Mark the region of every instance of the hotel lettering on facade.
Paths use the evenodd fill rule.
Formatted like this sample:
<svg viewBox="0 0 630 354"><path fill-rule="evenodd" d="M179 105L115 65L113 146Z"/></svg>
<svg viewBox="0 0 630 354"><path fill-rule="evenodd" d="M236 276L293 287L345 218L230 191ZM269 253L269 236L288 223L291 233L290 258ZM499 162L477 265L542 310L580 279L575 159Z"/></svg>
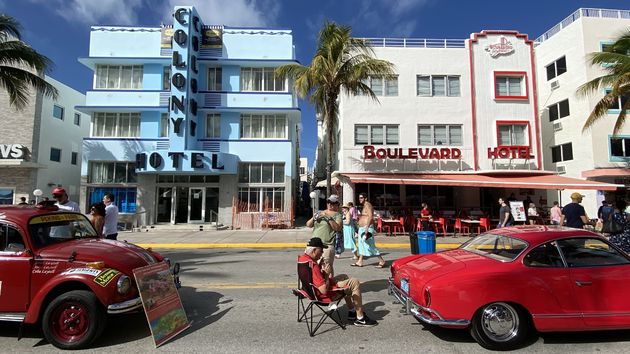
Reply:
<svg viewBox="0 0 630 354"><path fill-rule="evenodd" d="M513 31L483 31L472 34L468 40L369 39L378 58L388 60L395 65L396 74L394 78L371 77L367 82L378 97L380 104L372 102L367 96L343 96L340 100L339 141L335 166L345 201L356 200L357 193L366 192L372 202L382 209L400 206L418 208L421 202L428 202L433 209L454 209L481 208L496 215L497 198L514 193L517 200L530 199L540 207L549 207L554 199L564 204L571 202L567 195L574 191L593 192L584 202L590 215L596 215L597 194L609 193L623 187L611 180L599 182L585 179L579 172L573 172L559 175L556 170L557 156L556 147L577 138L591 142L591 134L581 137L581 127L594 104L580 104L571 107L571 129L574 135L558 134L552 139L541 132L541 125L548 132L551 119L548 112L554 108L547 88L543 98L536 89L541 85L549 86L546 68L562 56L559 43L547 50L557 55L553 58L538 51L537 44L526 35ZM625 158L604 161L606 157L593 161L593 152L573 157L568 147L565 151L566 160L576 159L574 165L589 170L596 164L608 166ZM592 18L584 15L571 25L578 28L582 21L599 21L597 28L606 28L606 20L628 25L630 21L622 16L615 19ZM612 130L612 125L606 123L607 132L600 146L573 142L575 151L595 149L604 154L606 138ZM574 83L565 76L573 91L550 95L559 101L568 98L578 103L574 93L579 83ZM588 50L583 48L580 57L571 58L576 62L582 60L581 68L571 67L572 71L585 70L585 54ZM600 36L613 39L617 33L611 30ZM572 41L562 43L567 53ZM542 63L536 59L544 56L548 62ZM602 50L594 47L590 51Z"/></svg>
<svg viewBox="0 0 630 354"><path fill-rule="evenodd" d="M91 136L84 139L84 157L82 171L82 204L100 200L105 192L114 193L124 218L144 225L162 222L178 223L215 222L232 225L233 205L238 200L244 212L287 212L291 209L297 173L297 128L301 119L295 95L291 92L289 83L274 76L274 67L295 62L291 30L278 30L206 26L193 7L175 7L172 26L158 28L122 27L91 27L90 56L79 60L94 71L94 89L86 93L86 105L78 108L93 115Z"/></svg>

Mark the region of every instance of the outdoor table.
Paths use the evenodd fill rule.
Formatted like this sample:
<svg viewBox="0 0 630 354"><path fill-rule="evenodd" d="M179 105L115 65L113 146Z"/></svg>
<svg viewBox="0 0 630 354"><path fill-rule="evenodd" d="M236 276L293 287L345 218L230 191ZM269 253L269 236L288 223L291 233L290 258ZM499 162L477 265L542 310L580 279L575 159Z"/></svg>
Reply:
<svg viewBox="0 0 630 354"><path fill-rule="evenodd" d="M382 225L383 227L387 226L389 231L389 235L392 236L393 234L393 230L394 226L401 226L400 220L398 219L381 219Z"/></svg>
<svg viewBox="0 0 630 354"><path fill-rule="evenodd" d="M478 231L479 230L480 220L467 219L463 219L461 220L462 224L467 224L472 235L472 231L473 227L476 227Z"/></svg>

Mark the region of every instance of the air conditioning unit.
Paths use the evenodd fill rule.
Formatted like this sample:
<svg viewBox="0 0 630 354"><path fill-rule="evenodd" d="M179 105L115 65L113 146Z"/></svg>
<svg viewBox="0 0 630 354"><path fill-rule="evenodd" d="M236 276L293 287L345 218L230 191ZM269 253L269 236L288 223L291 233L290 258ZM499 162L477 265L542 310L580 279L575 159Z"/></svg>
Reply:
<svg viewBox="0 0 630 354"><path fill-rule="evenodd" d="M561 131L563 129L562 124L561 122L556 122L554 123L553 124L553 130L557 132L557 131Z"/></svg>
<svg viewBox="0 0 630 354"><path fill-rule="evenodd" d="M559 174L565 174L566 172L566 167L564 166L556 166L556 172Z"/></svg>
<svg viewBox="0 0 630 354"><path fill-rule="evenodd" d="M555 90L555 89L559 88L560 85L559 84L558 80L557 80L550 82L550 86L551 90Z"/></svg>

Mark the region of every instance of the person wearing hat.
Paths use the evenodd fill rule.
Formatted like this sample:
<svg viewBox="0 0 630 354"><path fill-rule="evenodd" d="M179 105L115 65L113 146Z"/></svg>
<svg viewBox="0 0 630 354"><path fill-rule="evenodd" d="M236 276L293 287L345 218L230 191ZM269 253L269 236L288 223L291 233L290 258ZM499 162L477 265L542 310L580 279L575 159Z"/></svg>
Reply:
<svg viewBox="0 0 630 354"><path fill-rule="evenodd" d="M349 202L342 207L343 223L343 240L345 249L350 249L353 254L353 259L356 260L358 259L357 248L355 237L357 231L356 220L352 217L351 210L354 206L352 202Z"/></svg>
<svg viewBox="0 0 630 354"><path fill-rule="evenodd" d="M369 318L365 313L362 304L362 296L360 288L360 281L345 274L334 276L331 264L326 262L322 257L325 250L330 248L323 243L321 238L313 237L309 241L303 254L298 259L298 263L311 262L312 276L312 280L315 290L317 298L321 300L337 300L343 295L348 308L348 321L359 327L371 327L377 325L378 322Z"/></svg>
<svg viewBox="0 0 630 354"><path fill-rule="evenodd" d="M564 225L565 221L567 227L577 228L581 229L584 228L584 225L589 223L589 219L585 212L584 206L580 205L584 196L585 195L575 192L570 195L572 202L568 204L562 208L562 213L560 221L560 225Z"/></svg>
<svg viewBox="0 0 630 354"><path fill-rule="evenodd" d="M69 200L68 196L64 188L60 187L56 187L52 192L53 197L56 201L55 205L61 210L69 211L80 212L80 209L78 203Z"/></svg>
<svg viewBox="0 0 630 354"><path fill-rule="evenodd" d="M333 194L327 198L327 209L322 211L318 211L307 221L306 226L313 228L313 236L321 239L324 245L331 246L324 249L323 259L332 265L334 261L334 246L336 233L342 231L342 215L338 212L339 204L339 199L337 195Z"/></svg>

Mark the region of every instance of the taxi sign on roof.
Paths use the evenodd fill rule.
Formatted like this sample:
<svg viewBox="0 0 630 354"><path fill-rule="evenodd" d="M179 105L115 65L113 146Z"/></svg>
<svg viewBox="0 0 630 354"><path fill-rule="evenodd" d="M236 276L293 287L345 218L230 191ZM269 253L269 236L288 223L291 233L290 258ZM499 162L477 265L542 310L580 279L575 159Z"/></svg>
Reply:
<svg viewBox="0 0 630 354"><path fill-rule="evenodd" d="M83 220L83 216L79 214L54 214L50 215L37 216L30 220L30 224L35 224L55 222L66 221L70 221Z"/></svg>

